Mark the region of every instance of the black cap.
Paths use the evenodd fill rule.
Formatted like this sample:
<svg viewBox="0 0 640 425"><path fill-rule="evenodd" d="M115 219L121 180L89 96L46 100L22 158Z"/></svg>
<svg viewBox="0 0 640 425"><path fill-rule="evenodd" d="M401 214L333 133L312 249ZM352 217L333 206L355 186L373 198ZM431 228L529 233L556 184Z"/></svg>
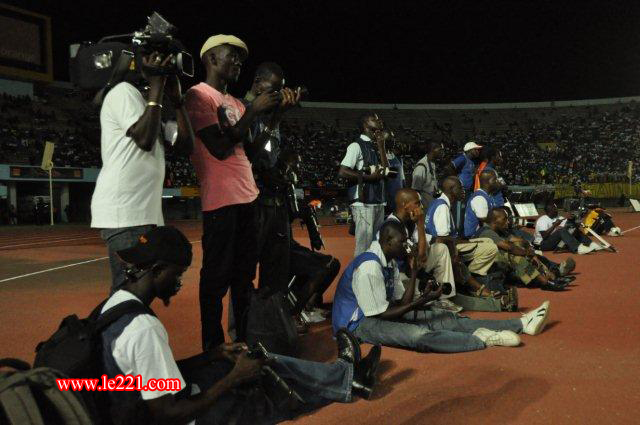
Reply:
<svg viewBox="0 0 640 425"><path fill-rule="evenodd" d="M170 226L156 227L138 238L138 242L133 247L117 251L118 256L127 263L135 265L145 265L159 261L163 261L172 264L187 267L191 264L192 258L192 246L183 233L174 227Z"/></svg>

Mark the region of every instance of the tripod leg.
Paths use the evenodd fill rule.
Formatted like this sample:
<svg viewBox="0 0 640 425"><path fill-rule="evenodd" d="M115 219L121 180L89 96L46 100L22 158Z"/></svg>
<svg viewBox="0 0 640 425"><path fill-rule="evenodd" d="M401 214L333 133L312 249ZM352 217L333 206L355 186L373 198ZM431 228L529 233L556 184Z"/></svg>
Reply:
<svg viewBox="0 0 640 425"><path fill-rule="evenodd" d="M617 252L617 251L613 245L612 245L605 240L592 229L588 227L587 226L587 231L601 243L605 248L610 250L613 252Z"/></svg>

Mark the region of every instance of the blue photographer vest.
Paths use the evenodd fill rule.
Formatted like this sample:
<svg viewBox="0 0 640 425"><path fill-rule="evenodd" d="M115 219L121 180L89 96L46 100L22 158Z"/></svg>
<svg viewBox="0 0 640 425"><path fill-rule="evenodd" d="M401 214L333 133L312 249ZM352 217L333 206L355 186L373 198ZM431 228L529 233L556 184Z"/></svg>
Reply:
<svg viewBox="0 0 640 425"><path fill-rule="evenodd" d="M493 199L494 207L494 208L501 207L505 205L505 201L504 196L502 192L502 190L501 190L492 195L488 195ZM492 163L489 163L485 168L485 170L495 170L493 167Z"/></svg>
<svg viewBox="0 0 640 425"><path fill-rule="evenodd" d="M458 233L452 216L451 218L451 211L445 200L441 198L438 198L430 203L425 221L425 227L426 233L430 234L434 238L438 237L434 221L434 217L436 209L441 205L445 205L449 213L450 217L450 225L449 236L454 238L458 237Z"/></svg>
<svg viewBox="0 0 640 425"><path fill-rule="evenodd" d="M362 189L364 193L363 202L365 204L381 204L385 202L385 188L384 179L374 183L362 182ZM367 169L369 166L382 164L376 148L372 142L359 139L355 142L359 145L363 159L363 168ZM358 194L358 186L357 183L348 188L348 194L350 202L360 202Z"/></svg>
<svg viewBox="0 0 640 425"><path fill-rule="evenodd" d="M467 238L473 238L480 227L480 223L478 218L472 210L471 205L472 200L479 196L484 198L488 205L488 209L490 210L495 207L494 201L492 197L485 192L484 190L478 189L472 195L469 199L466 205L464 225L464 236Z"/></svg>
<svg viewBox="0 0 640 425"><path fill-rule="evenodd" d="M380 258L372 252L366 251L357 256L347 267L340 279L334 297L332 312L332 324L334 336L340 328L346 328L350 331L354 331L365 316L358 304L357 299L353 291L353 273L361 264L367 261L376 261L382 269L385 280L385 285L387 300L391 302L393 295L394 283L393 279L394 275L393 267L383 267ZM356 319L353 318L356 312Z"/></svg>

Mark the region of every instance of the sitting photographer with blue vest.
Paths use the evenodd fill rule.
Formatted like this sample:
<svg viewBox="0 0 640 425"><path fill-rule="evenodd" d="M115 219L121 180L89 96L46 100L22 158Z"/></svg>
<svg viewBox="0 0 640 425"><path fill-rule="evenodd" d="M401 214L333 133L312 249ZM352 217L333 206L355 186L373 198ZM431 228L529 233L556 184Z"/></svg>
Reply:
<svg viewBox="0 0 640 425"><path fill-rule="evenodd" d="M361 133L358 140L350 144L339 168L339 176L346 179L349 183L348 194L355 226L355 256L367 250L374 238L375 233L384 220L385 198L385 179L389 166L385 151L385 140L388 136L384 129L384 125L381 119L374 113L367 113L361 117L359 124Z"/></svg>
<svg viewBox="0 0 640 425"><path fill-rule="evenodd" d="M163 391L109 391L113 423L227 424L232 420L239 424L250 424L274 423L291 418L299 413L320 407L333 401L350 402L354 395L366 398L370 397L380 356L380 347L374 347L366 358L361 358L358 342L347 330L340 330L337 335L338 359L332 363L319 363L273 354L253 348L249 353L245 344L223 344L188 359L176 361L170 348L166 329L149 307L157 297L167 306L181 288L181 276L192 263L192 246L180 231L172 227L156 227L140 237L135 246L117 253L129 266L127 283L110 297L102 307L101 314L106 314L112 308L126 302L137 302L146 307L144 312L125 314L102 331L101 342L104 373L110 378L120 375L140 375L145 388L150 379L170 379L180 383L179 388ZM275 397L286 402L273 405Z"/></svg>
<svg viewBox="0 0 640 425"><path fill-rule="evenodd" d="M500 186L497 179L497 173L493 170L486 170L481 172L479 177L480 183L480 187L472 193L467 202L465 210L464 233L465 238L469 239L475 237L477 233L487 219L489 211L497 206L493 197L495 193Z"/></svg>
<svg viewBox="0 0 640 425"><path fill-rule="evenodd" d="M411 278L406 286L402 283L396 261L405 258L407 254L407 235L404 225L393 220L385 222L380 231L379 241L374 241L368 250L355 258L344 271L335 293L332 316L334 334L345 327L363 342L405 348L423 352L433 352L450 353L479 350L491 346L516 346L520 344L519 332L535 335L542 331L548 318L549 303L545 302L538 308L526 314L521 318L502 320L475 320L447 312L434 312L424 309L425 304L438 298L442 292L441 288L434 290L432 285L427 286L422 294L415 297L417 251L413 248L409 258L412 268Z"/></svg>
<svg viewBox="0 0 640 425"><path fill-rule="evenodd" d="M426 218L426 231L437 242L445 243L449 248L453 263L457 263L461 261L468 262L468 268L470 272L484 277L493 263L498 252L497 247L490 239L478 238L469 240L460 238L451 213L451 205L458 201L464 199L464 192L460 180L456 177L446 177L442 183L442 195L431 203Z"/></svg>
<svg viewBox="0 0 640 425"><path fill-rule="evenodd" d="M394 221L404 224L409 241L417 247L419 275L421 271L432 273L437 282L443 286L443 293L438 301L431 302L429 307L458 312L462 309L446 299L455 296L455 281L450 254L447 246L441 243L432 243L431 236L425 233L425 217L421 202L421 198L417 191L406 188L398 191L395 198L395 211L386 218L385 222ZM409 275L410 271L407 263L403 261L399 265L400 271ZM375 239L379 241L379 231Z"/></svg>

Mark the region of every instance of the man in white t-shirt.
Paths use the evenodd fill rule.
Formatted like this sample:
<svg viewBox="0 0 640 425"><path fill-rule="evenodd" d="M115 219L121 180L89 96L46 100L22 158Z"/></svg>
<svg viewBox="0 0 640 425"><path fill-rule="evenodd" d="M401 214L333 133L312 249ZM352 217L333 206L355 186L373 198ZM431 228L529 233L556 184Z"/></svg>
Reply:
<svg viewBox="0 0 640 425"><path fill-rule="evenodd" d="M375 231L382 225L384 219L385 195L385 178L383 168L389 166L386 156L381 158L379 152L385 152L384 140L385 134L383 121L375 113L367 113L361 117L360 126L361 134L358 140L350 144L339 168L339 176L346 179L349 183L348 193L355 227L355 256L367 250L374 238ZM378 171L371 173L367 171L372 167L377 167Z"/></svg>
<svg viewBox="0 0 640 425"><path fill-rule="evenodd" d="M192 245L178 229L168 226L154 228L140 237L137 244L130 248L118 251L118 255L130 265L127 283L110 297L102 308L101 314L126 301L139 302L148 308L148 313L122 315L102 332L102 366L107 377L111 379L118 375L140 376L142 391L109 391L113 423L187 423L194 420L203 424L225 423L232 417L239 418L237 423L275 423L293 416L295 411L275 409L259 417L264 397L257 396L251 399L251 409L244 409L243 396L233 391L239 385L258 380L264 364L264 359L249 358L245 344L222 344L193 357L176 362L169 345L167 330L149 307L156 298L161 299L167 307L181 287L181 276L192 262ZM320 407L334 401L349 403L354 395L366 398L370 396L380 355L380 346L372 348L368 356L361 359L357 339L344 329L337 335L338 359L332 363L319 363L268 353L269 367L303 399L306 408ZM150 379L163 380L163 385L174 385L171 389L151 391Z"/></svg>
<svg viewBox="0 0 640 425"><path fill-rule="evenodd" d="M536 221L534 235L534 245L538 246L541 251L554 251L562 240L569 251L579 254L584 254L603 249L603 247L596 243L591 241L588 237L578 230L574 231L572 235L565 227L568 219L559 216L557 206L552 201L545 204L545 210L546 214L539 217Z"/></svg>
<svg viewBox="0 0 640 425"><path fill-rule="evenodd" d="M116 84L105 96L100 113L102 167L98 176L91 203L92 227L101 229L101 236L108 248L112 275L112 293L125 282L123 263L115 255L115 251L132 246L138 237L154 226L163 225L162 204L162 191L165 172L164 139L170 141L176 149L185 154L189 154L193 147L193 135L188 118L183 107L180 83L177 75L163 76L153 74L167 65L169 59L155 52L147 56L136 55L136 64L141 64L143 78L149 82L150 87L146 97L133 85L125 81ZM178 131L161 138L161 112L164 93L176 110Z"/></svg>

